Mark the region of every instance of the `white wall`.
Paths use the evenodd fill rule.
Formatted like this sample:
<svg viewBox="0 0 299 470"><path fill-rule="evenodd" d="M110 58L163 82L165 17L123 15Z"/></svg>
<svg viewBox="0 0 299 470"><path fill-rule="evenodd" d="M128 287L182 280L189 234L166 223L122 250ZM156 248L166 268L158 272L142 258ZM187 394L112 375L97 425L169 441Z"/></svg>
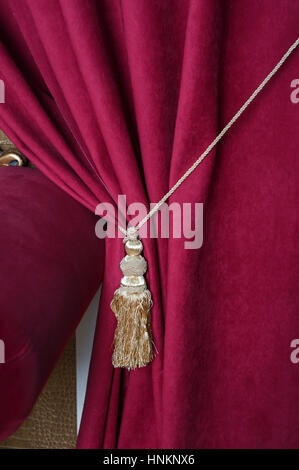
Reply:
<svg viewBox="0 0 299 470"><path fill-rule="evenodd" d="M77 389L77 430L79 430L82 414L85 396L90 360L91 356L98 309L101 287L100 288L89 306L76 331L76 353Z"/></svg>

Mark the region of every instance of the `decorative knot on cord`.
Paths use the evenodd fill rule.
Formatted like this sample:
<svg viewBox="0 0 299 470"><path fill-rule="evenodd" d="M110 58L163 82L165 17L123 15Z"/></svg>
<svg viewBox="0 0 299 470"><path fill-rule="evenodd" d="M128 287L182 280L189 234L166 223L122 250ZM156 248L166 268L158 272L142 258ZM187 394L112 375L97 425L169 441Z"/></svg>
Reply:
<svg viewBox="0 0 299 470"><path fill-rule="evenodd" d="M126 234L126 235L123 240L123 243L125 243L129 240L137 240L139 238L139 234L138 229L132 226L130 227L128 227Z"/></svg>

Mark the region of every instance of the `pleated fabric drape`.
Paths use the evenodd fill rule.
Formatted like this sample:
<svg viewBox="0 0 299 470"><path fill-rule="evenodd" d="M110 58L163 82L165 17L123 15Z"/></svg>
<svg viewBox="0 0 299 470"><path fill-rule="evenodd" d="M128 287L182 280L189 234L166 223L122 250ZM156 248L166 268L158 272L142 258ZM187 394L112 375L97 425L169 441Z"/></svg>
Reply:
<svg viewBox="0 0 299 470"><path fill-rule="evenodd" d="M144 239L144 253L149 265L147 280L153 295L153 332L158 354L150 366L131 372L112 369L111 348L116 321L108 305L120 279L119 262L123 255L123 245L119 239L106 239L106 264L84 412L78 442L79 448L181 448L292 447L299 445L299 370L290 360L290 341L299 335L298 247L299 107L290 98L292 80L298 78L299 56L297 51L241 119L201 166L171 198L170 202L204 202L204 240L201 249L185 249L183 238ZM100 201L116 204L118 194L125 194L128 202L156 203L207 146L274 66L298 35L299 3L291 0L171 0L0 0L0 77L5 83L5 103L0 105L0 126L21 150L53 181L92 211Z"/></svg>

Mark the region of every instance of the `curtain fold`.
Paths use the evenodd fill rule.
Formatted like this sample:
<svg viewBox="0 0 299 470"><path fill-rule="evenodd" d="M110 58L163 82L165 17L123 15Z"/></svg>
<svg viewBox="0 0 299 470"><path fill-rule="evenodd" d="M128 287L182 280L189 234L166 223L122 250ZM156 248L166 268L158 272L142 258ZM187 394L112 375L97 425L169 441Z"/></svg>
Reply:
<svg viewBox="0 0 299 470"><path fill-rule="evenodd" d="M149 265L147 281L153 294L153 333L158 352L152 364L134 372L114 370L111 364L112 343L116 322L109 305L120 279L119 262L123 256L123 245L119 239L106 239L106 265L85 405L78 443L80 448L185 448L290 447L299 445L298 372L289 359L290 342L298 333L298 202L298 132L299 109L290 99L290 83L298 74L299 56L296 52L214 151L173 195L168 203L204 202L204 240L201 249L184 249L184 238L144 238L144 253ZM91 210L100 202L110 202L116 207L118 194L126 194L128 204L157 202L207 146L274 66L298 35L299 4L290 0L227 0L150 0L0 0L0 78L5 82L6 98L0 109L0 126L14 142L50 179Z"/></svg>

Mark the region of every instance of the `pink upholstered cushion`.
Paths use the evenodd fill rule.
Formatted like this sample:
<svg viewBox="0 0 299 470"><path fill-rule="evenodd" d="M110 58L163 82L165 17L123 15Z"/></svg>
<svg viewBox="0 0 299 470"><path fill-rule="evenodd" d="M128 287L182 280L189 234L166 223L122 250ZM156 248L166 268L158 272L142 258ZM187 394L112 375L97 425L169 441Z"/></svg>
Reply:
<svg viewBox="0 0 299 470"><path fill-rule="evenodd" d="M0 337L5 343L5 363L0 365L0 440L4 439L17 428L27 416L59 356L100 284L104 261L103 241L97 239L94 232L95 216L48 180L36 169L2 167L0 171Z"/></svg>

